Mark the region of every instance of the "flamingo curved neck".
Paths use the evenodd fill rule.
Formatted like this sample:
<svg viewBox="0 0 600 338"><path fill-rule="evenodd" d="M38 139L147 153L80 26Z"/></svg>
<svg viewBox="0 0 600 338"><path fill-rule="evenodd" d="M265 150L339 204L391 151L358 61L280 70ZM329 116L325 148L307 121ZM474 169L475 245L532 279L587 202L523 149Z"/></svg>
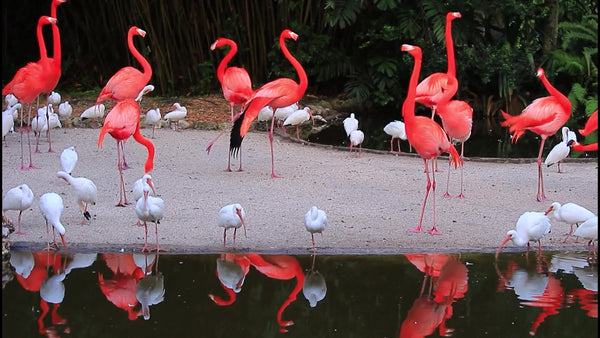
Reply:
<svg viewBox="0 0 600 338"><path fill-rule="evenodd" d="M292 65L296 71L298 75L299 79L299 88L297 92L298 93L302 94L306 91L308 84L307 76L304 69L299 62L289 51L285 43L285 37L281 34L279 43L281 48L284 55ZM301 98L299 96L298 100Z"/></svg>
<svg viewBox="0 0 600 338"><path fill-rule="evenodd" d="M133 37L136 31L136 27L131 27L128 36L128 46L132 54L141 65L143 69L143 73L145 77L145 83L149 82L152 75L152 69L149 63L136 48L133 41Z"/></svg>
<svg viewBox="0 0 600 338"><path fill-rule="evenodd" d="M539 77L544 86L551 96L552 96L557 99L562 106L570 113L571 113L572 104L568 98L554 87L549 81L546 77L545 73L541 73L543 74Z"/></svg>
<svg viewBox="0 0 600 338"><path fill-rule="evenodd" d="M147 148L148 154L145 164L145 172L146 174L152 171L153 169L154 158L155 152L155 148L152 142L141 134L139 121L133 136L136 141L141 144Z"/></svg>
<svg viewBox="0 0 600 338"><path fill-rule="evenodd" d="M229 62L237 52L238 50L237 44L232 40L228 39L222 39L224 40L226 45L230 46L230 48L228 52L224 58L222 60L217 69L217 76L219 81L222 82L225 71Z"/></svg>
<svg viewBox="0 0 600 338"><path fill-rule="evenodd" d="M40 18L38 22L36 33L40 52L40 60L46 59L48 58L46 45L44 40L43 33L43 27L45 18Z"/></svg>

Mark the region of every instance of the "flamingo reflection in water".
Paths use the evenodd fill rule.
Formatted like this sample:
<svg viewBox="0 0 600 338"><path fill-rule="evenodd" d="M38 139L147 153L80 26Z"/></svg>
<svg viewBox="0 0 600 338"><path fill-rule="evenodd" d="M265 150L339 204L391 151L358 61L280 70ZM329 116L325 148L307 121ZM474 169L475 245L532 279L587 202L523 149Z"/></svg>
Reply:
<svg viewBox="0 0 600 338"><path fill-rule="evenodd" d="M274 279L283 280L288 280L296 278L297 282L294 288L280 307L277 312L277 321L280 327L280 332L287 332L287 328L295 323L290 320L283 320L282 315L285 310L290 304L296 300L298 294L302 289L305 277L302 268L296 258L288 255L261 255L252 253L244 254L229 254L222 254L217 261L217 276L224 290L228 293L229 299L223 299L212 294L208 295L210 299L218 305L223 306L230 305L234 303L236 299L236 293L241 292L241 287L251 266L266 276Z"/></svg>
<svg viewBox="0 0 600 338"><path fill-rule="evenodd" d="M406 255L407 259L425 274L419 297L414 302L401 326L399 337L424 337L430 335L439 325L439 336L450 336L454 329L447 328L445 323L453 314L452 304L455 300L463 298L468 289L468 272L465 264L455 257L448 254L414 254ZM430 280L428 293L424 293L428 277Z"/></svg>
<svg viewBox="0 0 600 338"><path fill-rule="evenodd" d="M145 271L136 264L132 254L102 254L101 258L110 270L107 274L113 278L105 278L105 273L98 271L99 286L101 291L111 303L127 312L128 320L135 320L142 315L141 310L136 295L136 288L139 281L146 275Z"/></svg>
<svg viewBox="0 0 600 338"><path fill-rule="evenodd" d="M507 269L503 274L495 263L496 270L499 276L499 291L509 290L513 290L523 306L539 308L542 310L533 322L529 334L533 337L541 325L548 316L559 314L558 310L563 309L563 301L565 292L559 279L555 277L553 273L541 266L540 259L534 269L523 268L513 261L509 262Z"/></svg>

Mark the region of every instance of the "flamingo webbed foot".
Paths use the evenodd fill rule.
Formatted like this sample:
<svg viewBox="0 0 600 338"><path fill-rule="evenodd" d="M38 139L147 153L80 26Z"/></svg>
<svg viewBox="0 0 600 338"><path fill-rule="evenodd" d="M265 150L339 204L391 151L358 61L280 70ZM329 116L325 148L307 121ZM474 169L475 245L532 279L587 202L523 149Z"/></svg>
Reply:
<svg viewBox="0 0 600 338"><path fill-rule="evenodd" d="M446 198L450 198L453 196L447 192L443 194L442 197Z"/></svg>
<svg viewBox="0 0 600 338"><path fill-rule="evenodd" d="M426 232L426 233L434 235L441 235L441 231L440 233L435 227L431 229Z"/></svg>
<svg viewBox="0 0 600 338"><path fill-rule="evenodd" d="M458 196L455 196L460 199L464 199L467 197L462 193L460 193Z"/></svg>
<svg viewBox="0 0 600 338"><path fill-rule="evenodd" d="M421 232L421 227L417 227L417 228L410 229L409 232L417 233Z"/></svg>

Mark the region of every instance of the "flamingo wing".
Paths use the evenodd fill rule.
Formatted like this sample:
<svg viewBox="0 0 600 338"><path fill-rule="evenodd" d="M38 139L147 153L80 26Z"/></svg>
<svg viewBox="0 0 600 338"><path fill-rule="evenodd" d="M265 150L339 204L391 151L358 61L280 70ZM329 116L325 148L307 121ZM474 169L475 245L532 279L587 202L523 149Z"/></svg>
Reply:
<svg viewBox="0 0 600 338"><path fill-rule="evenodd" d="M458 91L458 82L456 78L445 73L437 72L439 73L434 73L427 77L417 85L415 101L420 103L428 107L432 107L443 101L445 99L450 99Z"/></svg>
<svg viewBox="0 0 600 338"><path fill-rule="evenodd" d="M253 93L250 77L245 69L238 67L228 67L223 75L222 88L224 96L228 101L238 105L246 103Z"/></svg>

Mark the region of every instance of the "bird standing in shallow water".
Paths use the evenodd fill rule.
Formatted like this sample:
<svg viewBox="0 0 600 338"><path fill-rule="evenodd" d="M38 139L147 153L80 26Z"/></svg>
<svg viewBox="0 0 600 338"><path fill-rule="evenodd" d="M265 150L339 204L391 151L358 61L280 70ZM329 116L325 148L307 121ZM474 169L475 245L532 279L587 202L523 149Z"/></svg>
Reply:
<svg viewBox="0 0 600 338"><path fill-rule="evenodd" d="M327 225L327 217L326 212L322 210L317 208L316 206L312 206L309 211L305 215L305 224L307 231L311 233L312 243L313 247L313 251L316 251L314 236L314 233L322 233L325 229Z"/></svg>
<svg viewBox="0 0 600 338"><path fill-rule="evenodd" d="M223 246L227 245L226 244L226 233L229 228L234 228L233 239L233 244L235 247L236 233L238 228L242 226L244 230L244 234L246 237L245 211L241 205L237 203L233 203L225 206L221 208L218 214L217 225L224 228L223 233Z"/></svg>
<svg viewBox="0 0 600 338"><path fill-rule="evenodd" d="M527 253L529 252L530 242L538 242L538 255L541 256L541 239L546 235L551 232L551 225L550 220L546 214L542 212L525 212L518 219L514 230L509 230L506 237L497 250L495 257L496 261L503 246L510 240L517 246L527 246Z"/></svg>
<svg viewBox="0 0 600 338"><path fill-rule="evenodd" d="M2 201L2 208L3 212L9 210L17 210L19 211L16 234L26 234L21 231L21 219L23 211L27 210L33 203L34 199L34 195L32 191L27 184L22 184L18 186L10 189Z"/></svg>

